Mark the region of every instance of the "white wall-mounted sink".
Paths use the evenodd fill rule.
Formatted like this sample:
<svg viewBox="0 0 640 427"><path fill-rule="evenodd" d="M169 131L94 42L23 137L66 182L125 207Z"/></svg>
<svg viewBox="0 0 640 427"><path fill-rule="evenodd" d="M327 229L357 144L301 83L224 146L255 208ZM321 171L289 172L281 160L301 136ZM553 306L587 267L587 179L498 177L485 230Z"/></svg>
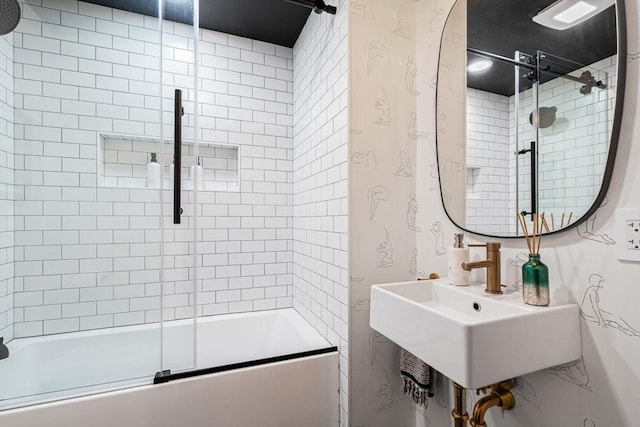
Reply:
<svg viewBox="0 0 640 427"><path fill-rule="evenodd" d="M370 326L465 388L474 389L581 358L581 344L579 314L579 308L576 304L552 302L549 307L535 307L524 304L520 293L514 292L502 295L485 294L483 286L456 287L449 284L446 279L374 285L371 290Z"/></svg>

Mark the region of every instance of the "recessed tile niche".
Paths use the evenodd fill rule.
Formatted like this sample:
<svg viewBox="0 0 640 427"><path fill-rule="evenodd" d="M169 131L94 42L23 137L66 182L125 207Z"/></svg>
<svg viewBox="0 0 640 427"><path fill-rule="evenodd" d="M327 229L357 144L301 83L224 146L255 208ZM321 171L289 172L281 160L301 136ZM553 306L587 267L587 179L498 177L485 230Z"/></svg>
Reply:
<svg viewBox="0 0 640 427"><path fill-rule="evenodd" d="M97 163L99 187L132 188L159 188L147 186L147 165L150 161L152 153L156 153L158 163L163 167L163 189L173 189L173 181L170 171L170 166L173 162L173 154L174 146L172 140L166 140L162 145L159 138L155 138L108 134L100 134ZM198 155L203 171L203 187L200 191L239 191L238 146L205 143L199 142ZM182 147L182 189L189 190L194 188L190 167L195 164L194 159L194 147L191 141L184 141Z"/></svg>

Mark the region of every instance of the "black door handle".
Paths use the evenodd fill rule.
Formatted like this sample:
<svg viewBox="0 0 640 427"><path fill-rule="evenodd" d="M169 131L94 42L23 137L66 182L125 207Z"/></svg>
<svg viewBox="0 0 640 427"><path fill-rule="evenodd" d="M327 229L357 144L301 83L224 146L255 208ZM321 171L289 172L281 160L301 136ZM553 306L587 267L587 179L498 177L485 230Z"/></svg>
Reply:
<svg viewBox="0 0 640 427"><path fill-rule="evenodd" d="M181 177L182 131L182 115L184 114L182 106L182 91L178 89L175 89L174 104L174 178L173 189L173 220L174 224L180 224L182 210L181 207Z"/></svg>

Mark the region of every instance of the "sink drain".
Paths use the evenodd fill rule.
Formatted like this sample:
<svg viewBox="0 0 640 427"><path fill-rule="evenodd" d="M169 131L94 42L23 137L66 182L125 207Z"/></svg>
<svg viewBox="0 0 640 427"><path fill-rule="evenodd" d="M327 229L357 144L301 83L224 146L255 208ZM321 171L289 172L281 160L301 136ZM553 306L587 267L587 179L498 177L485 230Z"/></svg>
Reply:
<svg viewBox="0 0 640 427"><path fill-rule="evenodd" d="M473 309L478 312L481 311L481 306L478 302L474 302L473 305Z"/></svg>

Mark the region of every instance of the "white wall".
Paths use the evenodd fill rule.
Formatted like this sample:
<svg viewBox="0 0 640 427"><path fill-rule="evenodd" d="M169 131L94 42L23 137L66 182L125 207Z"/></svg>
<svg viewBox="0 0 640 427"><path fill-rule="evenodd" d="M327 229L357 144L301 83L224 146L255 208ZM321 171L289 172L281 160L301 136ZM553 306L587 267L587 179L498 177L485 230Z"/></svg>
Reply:
<svg viewBox="0 0 640 427"><path fill-rule="evenodd" d="M348 426L348 304L348 222L347 149L348 133L347 50L348 2L334 2L338 9L336 16L311 14L293 50L294 70L293 224L294 306L319 332L340 350L340 397L341 407L340 426Z"/></svg>
<svg viewBox="0 0 640 427"><path fill-rule="evenodd" d="M183 87L185 103L185 142L193 137L194 102L193 81L193 35L190 26L164 22L162 77L159 72L158 19L70 0L56 2L35 0L23 5L23 18L14 36L16 102L16 248L15 337L20 337L159 321L160 315L160 224L164 225L164 319L193 316L193 262L194 214L193 191L183 191L185 213L181 227L171 223L171 192L164 193L164 219L161 215L160 190L145 189L131 180L118 187L103 187L97 178L101 134L123 134L157 139L160 135L160 107L164 109L165 137L173 138L173 87ZM292 49L202 29L200 33L200 143L229 144L240 146L240 191L201 191L198 196L199 281L198 314L209 315L292 306L291 195L292 191ZM163 100L159 97L162 78Z"/></svg>
<svg viewBox="0 0 640 427"><path fill-rule="evenodd" d="M14 223L13 188L14 178L13 174L14 160L14 126L13 63L14 54L13 49L13 33L0 37L0 337L4 337L5 343L13 338L13 281L14 237L13 233Z"/></svg>

